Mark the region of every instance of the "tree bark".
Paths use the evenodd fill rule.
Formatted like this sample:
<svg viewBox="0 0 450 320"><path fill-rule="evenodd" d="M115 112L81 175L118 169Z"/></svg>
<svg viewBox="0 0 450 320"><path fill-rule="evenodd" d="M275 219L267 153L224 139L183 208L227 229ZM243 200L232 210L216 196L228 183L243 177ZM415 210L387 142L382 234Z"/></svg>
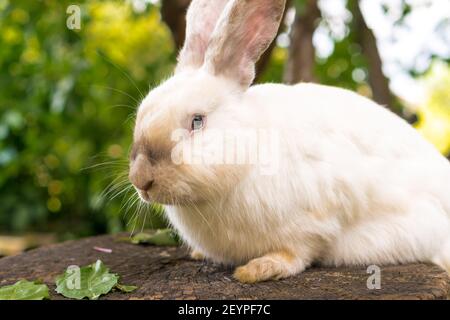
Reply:
<svg viewBox="0 0 450 320"><path fill-rule="evenodd" d="M354 19L354 27L357 35L357 39L362 49L363 55L366 57L368 65L368 82L372 91L372 97L374 101L391 109L393 108L393 97L389 88L389 82L382 70L382 62L376 43L376 39L371 29L367 25L362 14L358 1L354 1L351 8Z"/></svg>
<svg viewBox="0 0 450 320"><path fill-rule="evenodd" d="M312 42L313 34L315 30L321 14L316 0L306 0L303 9L296 5L296 12L295 19L292 25L290 35L290 45L288 54L288 58L285 69L284 78L284 82L290 84L294 84L301 81L310 82L314 82L315 80L314 72L315 60L315 50Z"/></svg>
<svg viewBox="0 0 450 320"><path fill-rule="evenodd" d="M311 268L300 274L280 281L269 281L245 286L233 278L233 268L190 259L185 249L177 247L163 247L136 245L118 240L129 235L95 237L44 247L15 256L0 259L0 286L12 284L21 279L33 280L40 279L48 285L51 299L65 299L55 292L55 278L71 265L83 266L93 263L98 259L102 260L112 273L119 274L121 284L138 286L137 290L130 293L112 292L99 298L102 299L124 300L133 299L145 300L166 299L445 299L449 292L449 278L445 271L435 266L423 264L413 264L397 266L380 266L381 289L369 289L367 285L372 283L373 273L368 275L366 267ZM111 253L98 252L93 247L111 248Z"/></svg>
<svg viewBox="0 0 450 320"><path fill-rule="evenodd" d="M185 35L186 19L186 12L191 0L163 0L161 4L161 16L163 20L169 28L171 32L174 43L177 51L180 50L184 43Z"/></svg>

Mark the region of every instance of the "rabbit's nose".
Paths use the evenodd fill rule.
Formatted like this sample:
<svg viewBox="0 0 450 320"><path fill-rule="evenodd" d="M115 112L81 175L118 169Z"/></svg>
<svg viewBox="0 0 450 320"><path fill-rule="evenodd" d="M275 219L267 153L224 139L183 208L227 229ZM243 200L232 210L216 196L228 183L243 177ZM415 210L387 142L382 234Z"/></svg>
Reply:
<svg viewBox="0 0 450 320"><path fill-rule="evenodd" d="M149 191L151 188L153 184L154 180L144 181L146 180L142 181L142 184L137 184L133 183L139 190L144 191Z"/></svg>
<svg viewBox="0 0 450 320"><path fill-rule="evenodd" d="M129 179L134 186L142 191L146 191L150 190L154 182L152 170L152 167L150 163L146 158L146 157L142 155L138 155L131 165L129 173Z"/></svg>

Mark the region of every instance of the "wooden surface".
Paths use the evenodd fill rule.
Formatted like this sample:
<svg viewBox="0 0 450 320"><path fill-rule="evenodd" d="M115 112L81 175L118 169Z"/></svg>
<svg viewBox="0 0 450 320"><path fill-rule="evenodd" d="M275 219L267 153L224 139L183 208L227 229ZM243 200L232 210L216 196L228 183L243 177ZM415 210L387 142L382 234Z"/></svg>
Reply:
<svg viewBox="0 0 450 320"><path fill-rule="evenodd" d="M449 278L445 272L434 266L421 264L381 267L381 289L368 290L366 283L369 276L365 267L357 268L312 268L297 276L279 281L270 281L251 285L239 283L232 278L232 269L209 263L191 260L184 248L144 246L117 241L118 236L100 236L41 248L19 255L0 259L0 286L11 284L21 279L33 280L40 279L49 285L53 300L64 298L54 293L54 278L70 265L86 265L101 259L115 273L120 275L121 283L140 287L135 292L126 294L113 291L100 299L446 299L449 292ZM93 250L95 246L113 249L113 253L104 253Z"/></svg>

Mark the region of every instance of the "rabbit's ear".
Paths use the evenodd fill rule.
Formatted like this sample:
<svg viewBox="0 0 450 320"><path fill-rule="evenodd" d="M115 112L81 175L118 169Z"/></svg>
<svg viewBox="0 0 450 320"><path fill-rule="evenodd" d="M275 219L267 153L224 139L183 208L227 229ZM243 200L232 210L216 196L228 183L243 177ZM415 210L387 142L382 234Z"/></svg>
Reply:
<svg viewBox="0 0 450 320"><path fill-rule="evenodd" d="M177 72L185 68L198 68L202 66L204 62L205 53L213 31L226 3L230 0L193 0L191 3L187 12L186 21L186 37L184 45L180 52L178 59Z"/></svg>
<svg viewBox="0 0 450 320"><path fill-rule="evenodd" d="M216 75L224 76L232 79L238 82L242 86L246 87L250 86L255 76L255 64L262 54L269 46L275 37L281 21L285 7L286 0L231 0L225 8L217 24L209 44L205 59L205 66L208 71Z"/></svg>

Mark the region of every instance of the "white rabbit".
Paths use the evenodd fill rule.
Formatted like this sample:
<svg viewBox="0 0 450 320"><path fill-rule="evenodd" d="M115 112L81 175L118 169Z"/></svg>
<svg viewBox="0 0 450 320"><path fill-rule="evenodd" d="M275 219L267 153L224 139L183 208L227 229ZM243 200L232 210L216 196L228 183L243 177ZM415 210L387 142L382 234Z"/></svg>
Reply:
<svg viewBox="0 0 450 320"><path fill-rule="evenodd" d="M254 77L254 65L276 35L285 5L285 0L193 0L188 12L186 43L180 54L175 74L148 94L138 109L130 167L130 179L145 202L155 201L166 205L168 219L197 257L204 257L223 264L240 265L233 274L240 282L253 282L287 277L301 272L314 262L332 266L421 262L433 262L450 272L450 164L408 124L386 109L365 98L347 90L306 83L293 86L270 84L250 86ZM245 140L243 129L270 130L278 136L278 150L271 155L279 158L274 174L263 174L256 163L235 164L181 163L174 161L174 154L190 149L202 136L202 146L213 147L221 142L212 132L226 130ZM185 128L182 142L174 139L174 131Z"/></svg>

